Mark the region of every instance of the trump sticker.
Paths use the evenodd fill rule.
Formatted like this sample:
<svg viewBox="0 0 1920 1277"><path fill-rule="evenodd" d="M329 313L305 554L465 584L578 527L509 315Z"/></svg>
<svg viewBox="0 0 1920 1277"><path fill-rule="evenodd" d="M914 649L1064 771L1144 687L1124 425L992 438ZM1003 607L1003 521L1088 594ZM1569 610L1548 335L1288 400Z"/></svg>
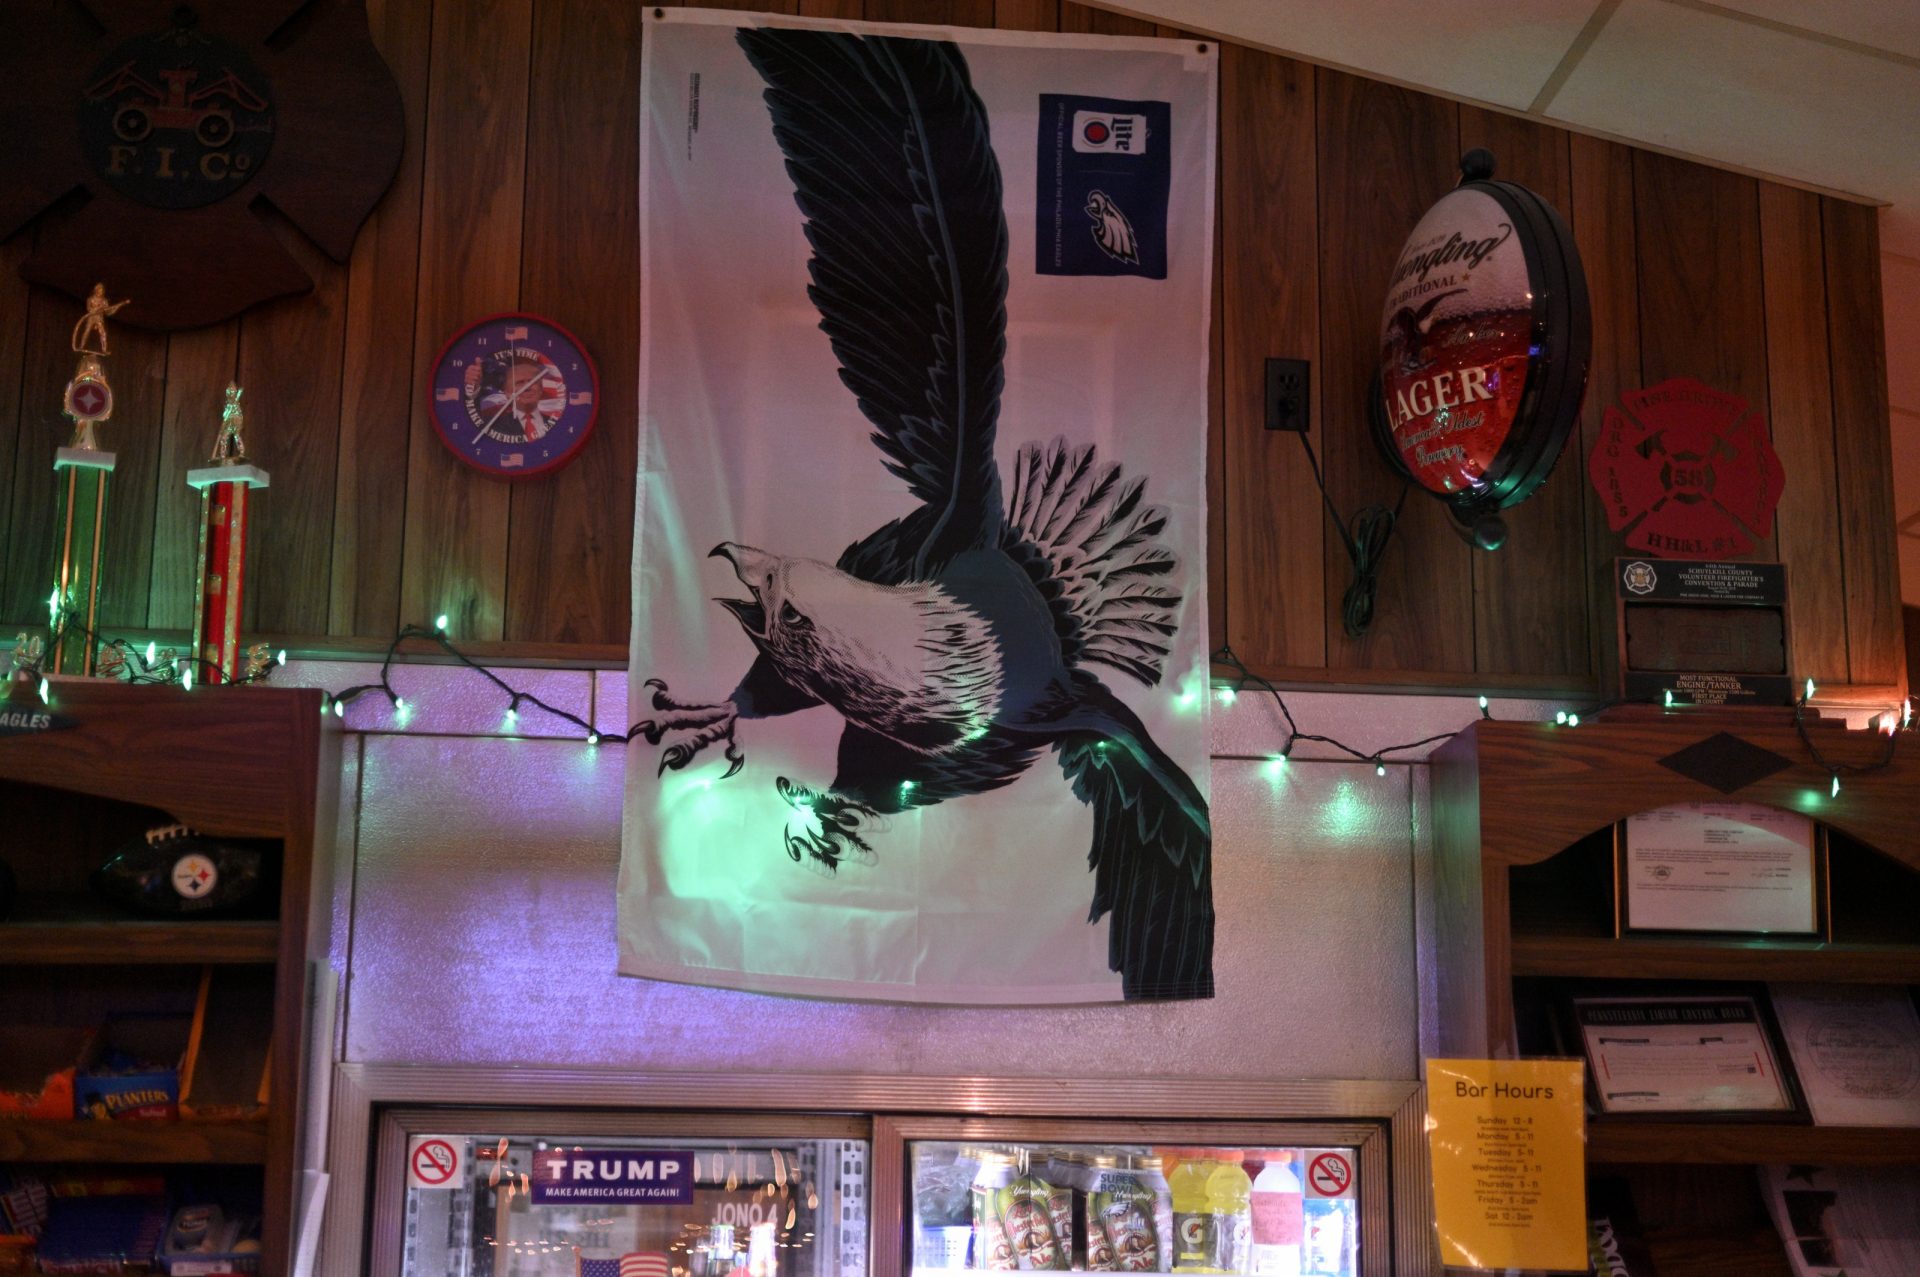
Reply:
<svg viewBox="0 0 1920 1277"><path fill-rule="evenodd" d="M556 1147L534 1153L529 1196L533 1205L578 1203L689 1204L693 1201L693 1153L685 1151L565 1149Z"/></svg>

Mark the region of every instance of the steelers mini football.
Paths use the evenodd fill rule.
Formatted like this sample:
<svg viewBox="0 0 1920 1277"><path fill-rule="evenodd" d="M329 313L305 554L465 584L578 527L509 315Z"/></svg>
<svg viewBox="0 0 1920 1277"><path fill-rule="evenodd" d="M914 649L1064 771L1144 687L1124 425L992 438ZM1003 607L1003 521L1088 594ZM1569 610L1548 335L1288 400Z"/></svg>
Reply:
<svg viewBox="0 0 1920 1277"><path fill-rule="evenodd" d="M166 917L254 916L271 911L278 860L274 844L265 841L226 839L199 833L183 825L167 825L149 829L142 839L121 846L93 875L93 886L103 896L138 913Z"/></svg>

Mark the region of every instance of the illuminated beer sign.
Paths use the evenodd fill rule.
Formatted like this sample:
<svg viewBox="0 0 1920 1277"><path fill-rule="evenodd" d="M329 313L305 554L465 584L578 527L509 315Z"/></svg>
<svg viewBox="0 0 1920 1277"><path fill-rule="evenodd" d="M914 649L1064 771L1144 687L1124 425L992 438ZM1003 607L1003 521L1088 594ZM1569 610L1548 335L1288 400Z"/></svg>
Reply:
<svg viewBox="0 0 1920 1277"><path fill-rule="evenodd" d="M1549 204L1517 184L1492 181L1493 157L1475 150L1462 161L1463 182L1429 209L1404 244L1391 275L1380 324L1380 364L1370 412L1376 440L1392 468L1447 502L1455 517L1487 549L1505 539L1497 511L1528 497L1553 468L1577 414L1585 386L1590 340L1585 280L1570 233Z"/></svg>

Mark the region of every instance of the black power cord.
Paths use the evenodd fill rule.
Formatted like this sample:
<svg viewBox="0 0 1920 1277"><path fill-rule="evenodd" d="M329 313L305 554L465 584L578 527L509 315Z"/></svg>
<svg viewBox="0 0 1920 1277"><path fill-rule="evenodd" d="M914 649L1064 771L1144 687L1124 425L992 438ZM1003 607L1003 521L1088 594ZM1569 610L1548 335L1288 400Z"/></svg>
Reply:
<svg viewBox="0 0 1920 1277"><path fill-rule="evenodd" d="M1348 637L1357 639L1367 634L1374 616L1378 578L1387 548L1403 509L1410 484L1404 482L1392 509L1382 504L1371 504L1357 511L1349 524L1334 506L1319 464L1304 430L1299 437L1327 511L1341 537L1353 571L1342 601L1343 630Z"/></svg>

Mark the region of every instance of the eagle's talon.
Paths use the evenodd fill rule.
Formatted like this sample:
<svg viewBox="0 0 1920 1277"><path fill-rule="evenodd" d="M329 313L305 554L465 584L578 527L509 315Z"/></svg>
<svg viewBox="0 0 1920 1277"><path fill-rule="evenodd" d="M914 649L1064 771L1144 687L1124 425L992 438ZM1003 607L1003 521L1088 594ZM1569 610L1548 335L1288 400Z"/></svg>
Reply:
<svg viewBox="0 0 1920 1277"><path fill-rule="evenodd" d="M776 777L776 792L802 818L797 826L790 824L782 836L788 856L797 863L808 857L832 871L851 854L870 861L873 847L860 833L862 826L878 816L873 808L830 792L816 791L781 777Z"/></svg>
<svg viewBox="0 0 1920 1277"><path fill-rule="evenodd" d="M678 771L686 767L709 746L721 741L726 742L725 757L730 766L723 779L737 773L745 764L735 738L738 711L730 702L703 706L672 705L662 711L658 718L644 720L634 725L633 731L651 745L658 745L669 732L686 731L689 735L669 746L662 754L656 774L661 777L669 770ZM659 707L663 698L656 693L655 702Z"/></svg>

